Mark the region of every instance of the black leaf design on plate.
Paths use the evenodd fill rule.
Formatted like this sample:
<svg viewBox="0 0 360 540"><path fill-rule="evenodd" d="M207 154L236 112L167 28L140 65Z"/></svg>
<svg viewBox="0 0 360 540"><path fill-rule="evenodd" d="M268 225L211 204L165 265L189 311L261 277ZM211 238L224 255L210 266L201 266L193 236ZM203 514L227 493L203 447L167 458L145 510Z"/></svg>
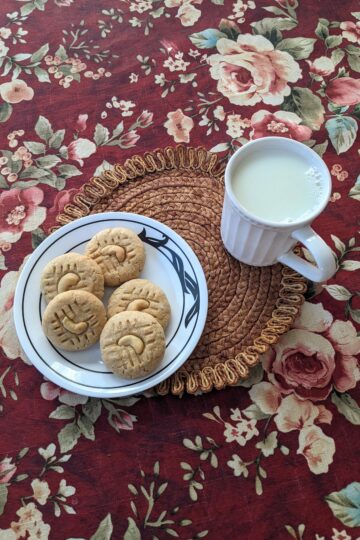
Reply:
<svg viewBox="0 0 360 540"><path fill-rule="evenodd" d="M184 294L191 294L194 299L194 303L185 316L185 328L189 325L194 316L198 314L200 307L200 291L197 282L185 271L183 259L178 254L168 246L169 237L163 233L163 238L159 239L147 236L145 226L139 235L138 235L141 240L151 246L160 251L169 261L171 263L179 278Z"/></svg>
<svg viewBox="0 0 360 540"><path fill-rule="evenodd" d="M152 238L152 237L147 236L145 227L138 235L139 238L144 242L150 245L156 249L157 249L162 246L163 246L168 242L169 238L165 235L163 233L163 239Z"/></svg>

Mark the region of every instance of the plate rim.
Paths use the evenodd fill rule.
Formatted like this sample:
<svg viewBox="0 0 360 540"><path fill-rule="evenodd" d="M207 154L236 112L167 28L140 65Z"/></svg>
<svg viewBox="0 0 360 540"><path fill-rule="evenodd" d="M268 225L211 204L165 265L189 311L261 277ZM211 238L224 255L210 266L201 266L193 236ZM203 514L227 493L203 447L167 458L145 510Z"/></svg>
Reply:
<svg viewBox="0 0 360 540"><path fill-rule="evenodd" d="M49 235L32 253L22 269L15 288L13 315L16 333L18 337L21 348L35 369L50 381L68 391L91 397L106 398L126 397L137 394L154 387L173 375L187 360L200 340L206 321L208 309L208 291L206 278L203 269L197 256L185 239L167 225L150 217L139 214L127 212L104 212L81 217L61 227ZM85 226L101 220L106 221L120 221L126 219L134 219L141 220L143 224L153 227L157 227L171 239L176 240L192 265L199 284L200 300L199 316L195 326L193 335L185 347L182 354L183 358L180 362L174 362L174 366L165 368L163 374L156 374L146 382L140 380L135 384L141 388L135 390L127 387L117 387L109 389L100 389L84 385L78 388L78 383L74 381L70 382L49 367L37 355L34 363L33 359L34 353L31 349L31 345L26 334L26 325L22 313L22 305L25 284L32 266L42 257L44 253L64 232L69 233L80 224Z"/></svg>

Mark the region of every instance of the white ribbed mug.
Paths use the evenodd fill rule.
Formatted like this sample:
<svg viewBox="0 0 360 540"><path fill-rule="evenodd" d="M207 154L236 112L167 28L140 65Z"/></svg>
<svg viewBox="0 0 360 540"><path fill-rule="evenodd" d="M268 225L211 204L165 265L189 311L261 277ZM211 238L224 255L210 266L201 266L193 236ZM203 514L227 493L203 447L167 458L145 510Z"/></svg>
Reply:
<svg viewBox="0 0 360 540"><path fill-rule="evenodd" d="M238 260L247 264L255 266L266 266L280 262L292 268L312 281L319 282L329 279L336 272L336 265L334 257L330 248L318 234L310 226L311 222L323 211L327 204L331 193L331 176L325 163L315 152L303 144L293 140L280 137L267 137L252 141L237 150L228 162L225 172L225 192L221 225L221 236L226 249ZM307 218L287 224L268 221L252 214L243 207L240 200L235 196L232 186L234 172L245 156L249 156L255 149L258 153L263 149L285 152L294 152L309 162L309 166L316 167L321 173L322 189L318 204L314 210ZM311 253L315 261L316 265L306 261L293 253L292 249L297 242L301 242Z"/></svg>

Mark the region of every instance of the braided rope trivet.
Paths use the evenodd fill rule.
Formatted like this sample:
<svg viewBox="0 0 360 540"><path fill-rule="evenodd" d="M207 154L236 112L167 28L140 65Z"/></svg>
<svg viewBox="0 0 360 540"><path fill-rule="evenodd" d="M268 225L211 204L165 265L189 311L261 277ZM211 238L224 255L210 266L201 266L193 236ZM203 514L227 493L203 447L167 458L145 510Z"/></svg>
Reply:
<svg viewBox="0 0 360 540"><path fill-rule="evenodd" d="M295 272L279 264L270 267L256 268L239 263L225 251L220 236L220 222L224 191L223 168L215 155L204 150L179 146L175 148L169 147L126 160L123 166L118 164L98 177L91 178L57 218L58 223L62 225L85 215L108 211L125 211L146 215L164 223L176 231L188 242L199 258L206 275L209 293L209 304L208 317L202 338L188 361L173 376L156 387L159 394L173 393L178 395L185 390L192 394L199 390L210 391L213 387L221 389L248 377L249 368L257 364L261 355L289 329L298 313L306 289L305 280Z"/></svg>

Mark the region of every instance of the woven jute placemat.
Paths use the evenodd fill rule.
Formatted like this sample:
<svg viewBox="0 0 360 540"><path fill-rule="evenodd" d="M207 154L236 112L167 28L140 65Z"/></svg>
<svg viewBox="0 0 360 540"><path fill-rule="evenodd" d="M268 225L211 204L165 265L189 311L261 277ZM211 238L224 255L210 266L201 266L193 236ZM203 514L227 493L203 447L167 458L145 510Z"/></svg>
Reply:
<svg viewBox="0 0 360 540"><path fill-rule="evenodd" d="M209 305L207 321L201 340L190 358L176 373L157 387L157 392L163 395L169 392L178 395L184 391L193 394L200 390L207 392L213 388L221 389L248 377L250 369L258 363L262 354L290 328L304 299L303 294L306 289L305 280L292 270L279 264L264 268L251 267L238 262L225 251L220 235L220 224L224 190L223 172L224 168L216 156L203 149L180 146L175 148L169 147L133 157L103 173L101 177L93 177L80 190L57 218L57 222L62 225L86 215L108 211L123 211L146 215L166 224L178 233L187 241L199 258L206 276L209 294Z"/></svg>

